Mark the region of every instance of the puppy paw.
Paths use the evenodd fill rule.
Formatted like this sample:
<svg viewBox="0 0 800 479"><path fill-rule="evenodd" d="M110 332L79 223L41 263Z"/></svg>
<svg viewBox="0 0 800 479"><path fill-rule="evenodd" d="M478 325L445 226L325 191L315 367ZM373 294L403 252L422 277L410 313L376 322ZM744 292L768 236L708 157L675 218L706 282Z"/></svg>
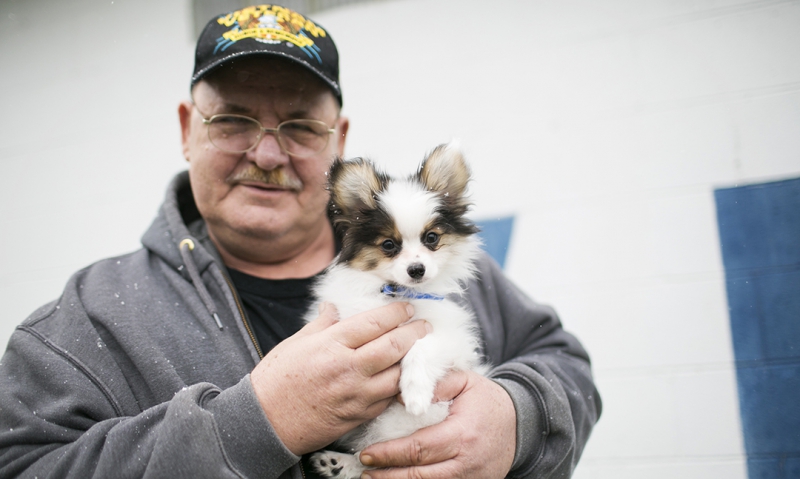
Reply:
<svg viewBox="0 0 800 479"><path fill-rule="evenodd" d="M326 450L321 452L316 453L311 456L311 461L317 473L324 477L335 477L338 479L359 479L362 472L367 469L361 463L355 455Z"/></svg>
<svg viewBox="0 0 800 479"><path fill-rule="evenodd" d="M403 392L403 400L405 404L406 411L413 415L418 416L425 414L429 409L431 405L433 397L433 393L429 393L418 392L410 393Z"/></svg>

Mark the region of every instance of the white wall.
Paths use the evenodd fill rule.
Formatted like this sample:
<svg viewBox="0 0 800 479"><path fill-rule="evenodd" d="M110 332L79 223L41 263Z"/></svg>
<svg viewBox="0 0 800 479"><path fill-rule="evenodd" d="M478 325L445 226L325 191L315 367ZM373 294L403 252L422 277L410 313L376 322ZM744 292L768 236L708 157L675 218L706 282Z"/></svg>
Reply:
<svg viewBox="0 0 800 479"><path fill-rule="evenodd" d="M345 110L352 124L348 155L369 155L393 173L408 174L432 146L458 136L466 148L476 177L473 188L478 218L515 213L518 219L507 264L508 273L536 299L556 305L567 328L577 334L590 351L605 410L576 473L576 478L744 478L745 471L727 312L712 192L715 186L800 175L800 2L775 0L703 1L549 1L395 0L343 7L313 16L335 37L341 52ZM187 92L193 58L188 2L87 1L62 6L27 0L0 4L0 95L4 113L0 121L0 218L3 230L0 252L0 301L6 307L0 323L0 342L34 308L57 295L70 273L95 259L132 250L154 214L172 173L183 168L175 109Z"/></svg>
<svg viewBox="0 0 800 479"><path fill-rule="evenodd" d="M800 174L800 2L508 1L386 2L331 12L318 19L333 32L341 48L346 109L354 121L350 153L370 153L396 170L409 171L429 146L461 136L474 166L476 216L516 212L518 222L508 260L508 273L535 298L556 305L568 329L575 332L591 352L605 410L575 477L584 478L746 478L729 326L712 191L713 187Z"/></svg>
<svg viewBox="0 0 800 479"><path fill-rule="evenodd" d="M140 237L154 217L171 175L183 168L176 102L187 97L193 62L193 40L189 31L190 14L186 2L171 2L119 0L85 0L62 2L35 0L7 0L0 3L0 101L0 225L0 304L4 305L0 325L0 341L4 346L14 327L36 308L58 296L70 274L98 259L138 249Z"/></svg>

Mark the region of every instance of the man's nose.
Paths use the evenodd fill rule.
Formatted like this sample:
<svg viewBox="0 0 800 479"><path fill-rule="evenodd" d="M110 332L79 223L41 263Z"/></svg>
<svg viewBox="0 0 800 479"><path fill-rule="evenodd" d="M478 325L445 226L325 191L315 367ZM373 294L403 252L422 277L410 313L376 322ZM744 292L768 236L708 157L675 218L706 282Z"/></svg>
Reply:
<svg viewBox="0 0 800 479"><path fill-rule="evenodd" d="M260 168L268 171L288 163L290 159L289 155L282 149L278 141L276 132L270 131L265 131L256 147L248 152L248 158L252 161Z"/></svg>

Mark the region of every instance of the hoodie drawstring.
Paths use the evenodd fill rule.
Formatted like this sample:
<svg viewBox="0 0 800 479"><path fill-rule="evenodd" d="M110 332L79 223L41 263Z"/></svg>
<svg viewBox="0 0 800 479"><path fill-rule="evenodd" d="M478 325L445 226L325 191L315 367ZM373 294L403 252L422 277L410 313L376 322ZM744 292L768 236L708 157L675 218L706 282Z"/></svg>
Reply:
<svg viewBox="0 0 800 479"><path fill-rule="evenodd" d="M213 301L199 274L198 270L191 253L195 246L192 239L186 238L181 241L179 245L179 250L183 259L192 282L201 299L212 316L221 331L223 327Z"/></svg>

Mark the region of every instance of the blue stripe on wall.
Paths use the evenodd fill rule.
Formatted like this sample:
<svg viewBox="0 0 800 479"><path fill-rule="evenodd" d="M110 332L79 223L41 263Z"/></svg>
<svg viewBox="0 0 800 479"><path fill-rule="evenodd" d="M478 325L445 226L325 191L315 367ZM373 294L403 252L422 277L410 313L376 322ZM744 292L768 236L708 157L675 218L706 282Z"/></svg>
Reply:
<svg viewBox="0 0 800 479"><path fill-rule="evenodd" d="M480 230L479 236L483 243L483 249L503 268L505 263L514 221L514 216L509 216L500 218L475 221Z"/></svg>
<svg viewBox="0 0 800 479"><path fill-rule="evenodd" d="M789 180L715 190L715 194L736 366L742 425L750 479L800 479L800 178Z"/></svg>

